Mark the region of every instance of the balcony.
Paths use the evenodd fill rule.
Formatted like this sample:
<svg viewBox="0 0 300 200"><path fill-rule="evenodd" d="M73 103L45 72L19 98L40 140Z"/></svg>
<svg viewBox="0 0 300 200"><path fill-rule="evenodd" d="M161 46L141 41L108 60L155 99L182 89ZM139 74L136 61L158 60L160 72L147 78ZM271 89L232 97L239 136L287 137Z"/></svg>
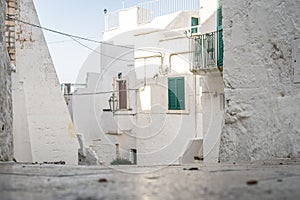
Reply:
<svg viewBox="0 0 300 200"><path fill-rule="evenodd" d="M219 31L196 35L190 38L191 42L192 62L191 61L190 71L194 74L201 74L209 72L220 71L222 71L223 65L223 49L222 30Z"/></svg>
<svg viewBox="0 0 300 200"><path fill-rule="evenodd" d="M135 17L129 20L135 24L133 25L138 25L147 23L151 22L154 18L165 15L181 11L200 11L200 0L152 0L154 1L143 2L132 8L119 10L118 11L108 12L105 17L105 31L113 30L123 26L121 21L124 21L124 16L128 17L129 16ZM128 20L125 20L126 23L128 27Z"/></svg>

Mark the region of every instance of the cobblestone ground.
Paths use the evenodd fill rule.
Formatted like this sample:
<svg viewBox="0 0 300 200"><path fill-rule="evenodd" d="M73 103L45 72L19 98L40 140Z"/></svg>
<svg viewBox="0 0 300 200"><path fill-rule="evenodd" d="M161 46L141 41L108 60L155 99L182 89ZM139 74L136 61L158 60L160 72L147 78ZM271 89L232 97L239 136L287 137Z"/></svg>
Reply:
<svg viewBox="0 0 300 200"><path fill-rule="evenodd" d="M160 166L150 167L120 166L115 168L101 167L51 165L39 164L34 165L10 163L4 163L0 164L0 200L13 199L20 199L24 200L37 199L68 199L72 200L95 199L107 199L111 200L118 199L140 199L144 200L155 199L163 200L168 199L252 199L300 199L300 159L278 160L256 162L252 163L228 164L214 164L206 165L201 163L197 164L180 166Z"/></svg>

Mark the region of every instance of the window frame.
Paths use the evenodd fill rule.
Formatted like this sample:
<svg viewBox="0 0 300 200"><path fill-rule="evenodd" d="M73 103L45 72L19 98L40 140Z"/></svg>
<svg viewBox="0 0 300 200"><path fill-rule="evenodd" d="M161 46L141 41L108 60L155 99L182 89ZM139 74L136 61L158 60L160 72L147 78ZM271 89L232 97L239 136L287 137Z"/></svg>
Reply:
<svg viewBox="0 0 300 200"><path fill-rule="evenodd" d="M191 20L191 28L190 32L191 30L191 35L196 34L198 34L198 27L194 27L197 26L199 26L199 20L200 22L199 17L193 17L192 15Z"/></svg>
<svg viewBox="0 0 300 200"><path fill-rule="evenodd" d="M118 109L116 110L121 111L125 111L130 110L129 107L129 88L128 88L129 86L128 77L123 77L119 79L120 78L115 77L114 79L114 83L115 87L114 88L116 96L118 100ZM123 82L121 81L125 81L126 87L126 108L120 108L121 103L120 102L120 93L119 82Z"/></svg>

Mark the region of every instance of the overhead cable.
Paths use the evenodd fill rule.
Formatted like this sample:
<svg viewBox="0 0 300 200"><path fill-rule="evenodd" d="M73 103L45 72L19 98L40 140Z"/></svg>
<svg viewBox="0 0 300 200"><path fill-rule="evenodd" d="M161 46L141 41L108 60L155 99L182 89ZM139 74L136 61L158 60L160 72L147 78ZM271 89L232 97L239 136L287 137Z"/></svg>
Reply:
<svg viewBox="0 0 300 200"><path fill-rule="evenodd" d="M90 50L91 50L91 51L104 56L108 57L113 59L122 61L131 63L134 61L128 60L127 60L119 58L104 54L91 48L84 44L74 38L70 36L71 39L80 45Z"/></svg>
<svg viewBox="0 0 300 200"><path fill-rule="evenodd" d="M74 38L91 42L107 45L118 47L125 48L133 50L135 50L135 48L133 47L122 45L118 45L106 42L100 41L95 40L83 37L70 34L55 30L40 26L40 25L30 23L25 21L10 17L11 16L6 15L6 19L8 20L12 20L20 22L27 25L41 29L58 34L63 35L65 36ZM150 52L153 53L157 53L157 52L149 50L141 49L137 49L140 51Z"/></svg>

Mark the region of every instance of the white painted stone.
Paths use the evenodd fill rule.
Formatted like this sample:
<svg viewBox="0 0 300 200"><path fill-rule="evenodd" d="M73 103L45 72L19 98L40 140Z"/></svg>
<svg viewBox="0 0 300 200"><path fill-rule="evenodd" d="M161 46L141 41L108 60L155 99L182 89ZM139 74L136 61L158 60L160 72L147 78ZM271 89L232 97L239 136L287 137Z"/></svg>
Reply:
<svg viewBox="0 0 300 200"><path fill-rule="evenodd" d="M14 87L13 95L14 117L14 140L17 145L15 147L15 156L18 161L36 162L53 161L64 161L68 164L78 164L78 143L70 116L62 95L59 82L41 29L27 25L21 22L17 22L16 29L16 61L17 73L14 77L13 87ZM21 0L19 6L19 19L33 24L40 25L36 11L32 0Z"/></svg>
<svg viewBox="0 0 300 200"><path fill-rule="evenodd" d="M268 159L276 157L286 157L289 155L297 155L297 151L300 146L300 100L299 96L300 90L300 85L293 83L293 72L292 47L295 39L300 38L300 16L299 11L300 5L299 1L278 0L266 1L262 0L244 1L223 0L223 17L224 39L224 71L226 106L225 124L222 131L220 157L221 161L229 162L234 161L246 161L264 159Z"/></svg>

